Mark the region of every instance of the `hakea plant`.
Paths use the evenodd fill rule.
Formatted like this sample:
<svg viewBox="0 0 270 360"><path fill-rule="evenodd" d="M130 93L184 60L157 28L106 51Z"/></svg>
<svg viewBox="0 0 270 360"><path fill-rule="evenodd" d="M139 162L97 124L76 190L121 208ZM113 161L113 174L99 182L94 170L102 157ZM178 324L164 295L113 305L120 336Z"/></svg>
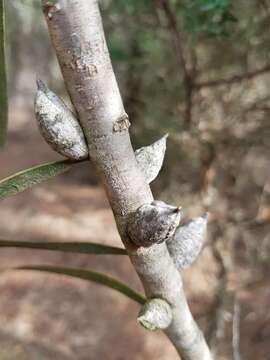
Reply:
<svg viewBox="0 0 270 360"><path fill-rule="evenodd" d="M153 199L149 185L157 176L162 166L166 148L167 134L152 144L133 151L128 131L130 123L124 108L112 67L104 35L97 0L55 0L42 2L43 10L66 85L76 112L72 112L59 97L50 90L41 80L36 81L38 86L35 101L35 114L41 134L49 145L67 159L37 166L20 172L0 181L0 198L11 196L42 182L73 167L78 162L85 161L85 167L90 160L96 167L106 190L125 249L93 243L64 242L26 242L1 240L0 246L51 250L77 253L123 255L128 255L143 284L145 291L145 297L109 276L88 270L50 266L24 266L15 269L43 271L67 275L96 282L115 289L121 292L142 305L137 321L149 330L164 330L182 358L192 360L204 360L213 359L203 336L191 314L183 291L180 271L192 264L201 250L206 233L207 214L180 225L181 208Z"/></svg>

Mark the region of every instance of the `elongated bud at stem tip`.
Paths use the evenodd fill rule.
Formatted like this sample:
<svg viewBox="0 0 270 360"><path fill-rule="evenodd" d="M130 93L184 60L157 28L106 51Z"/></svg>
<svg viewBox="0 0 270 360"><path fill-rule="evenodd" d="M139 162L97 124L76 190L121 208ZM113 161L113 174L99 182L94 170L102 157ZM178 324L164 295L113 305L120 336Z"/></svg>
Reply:
<svg viewBox="0 0 270 360"><path fill-rule="evenodd" d="M144 304L139 313L137 320L142 326L148 330L152 331L159 330L163 330L167 328L170 324L172 320L172 313L170 305L162 299L157 298L149 300Z"/></svg>

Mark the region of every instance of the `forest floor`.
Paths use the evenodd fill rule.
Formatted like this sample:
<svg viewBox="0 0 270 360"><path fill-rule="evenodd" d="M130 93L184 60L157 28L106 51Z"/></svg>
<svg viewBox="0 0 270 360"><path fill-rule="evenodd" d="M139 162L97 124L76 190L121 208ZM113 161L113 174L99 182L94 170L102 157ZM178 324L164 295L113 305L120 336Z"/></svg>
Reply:
<svg viewBox="0 0 270 360"><path fill-rule="evenodd" d="M46 274L13 271L2 273L0 277L0 360L95 360L99 359L116 360L178 359L176 352L162 333L150 333L141 328L135 321L139 309L138 305L114 291L80 280ZM122 246L114 224L114 220L103 190L97 183L93 169L87 164L79 165L68 173L14 197L2 201L0 205L0 238L19 240L93 241L118 246ZM270 295L269 281L267 273L259 273L239 263L227 275L226 295L221 295L222 307L218 307L217 294L219 284L220 266L209 243L207 243L199 259L193 267L183 273L185 290L194 315L205 332L209 333L210 323L214 323L213 319L218 319L212 342L217 349L218 359L225 360L236 359L237 345L237 333L240 337L240 353L243 359L250 360L255 358L259 360L270 359L270 315L269 311ZM0 249L0 268L29 264L51 264L94 269L114 276L142 292L140 283L127 257L111 256L95 256L54 253L47 251ZM7 146L0 156L0 178L30 166L58 158L42 140L37 130L32 114L23 109L11 110L10 127ZM237 288L237 303L231 295ZM240 325L238 330L236 318L239 314ZM236 312L239 304L240 314ZM236 328L232 334L233 323ZM233 334L235 347L233 351Z"/></svg>

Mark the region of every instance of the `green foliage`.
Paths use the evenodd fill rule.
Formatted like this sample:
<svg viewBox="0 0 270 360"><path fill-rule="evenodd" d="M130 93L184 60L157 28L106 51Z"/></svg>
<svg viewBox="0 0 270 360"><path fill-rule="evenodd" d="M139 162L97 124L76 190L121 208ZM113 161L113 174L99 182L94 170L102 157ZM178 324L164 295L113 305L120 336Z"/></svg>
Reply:
<svg viewBox="0 0 270 360"><path fill-rule="evenodd" d="M114 61L127 63L129 60L129 54L125 46L125 42L123 40L120 36L116 36L118 35L117 32L113 32L110 37L109 40L110 53L111 57L113 60Z"/></svg>
<svg viewBox="0 0 270 360"><path fill-rule="evenodd" d="M7 127L8 117L8 107L7 86L6 68L5 55L5 15L4 0L0 0L0 146L3 146L5 141Z"/></svg>
<svg viewBox="0 0 270 360"><path fill-rule="evenodd" d="M228 36L230 32L231 23L237 21L236 17L232 14L231 9L232 4L231 0L193 0L188 2L184 9L183 15L184 19L184 29L194 35L197 35L201 33L204 33L210 36Z"/></svg>
<svg viewBox="0 0 270 360"><path fill-rule="evenodd" d="M40 165L24 170L13 175L0 181L0 200L10 196L12 196L43 182L49 179L70 169L76 162L68 160L61 160Z"/></svg>
<svg viewBox="0 0 270 360"><path fill-rule="evenodd" d="M97 283L118 291L119 292L125 295L136 302L143 305L146 300L144 296L130 288L128 286L117 280L104 274L88 270L73 268L60 267L45 265L35 265L33 266L22 266L14 268L8 269L6 270L27 270L34 271L47 272L55 274L60 274L85 280Z"/></svg>
<svg viewBox="0 0 270 360"><path fill-rule="evenodd" d="M28 241L24 241L2 240L0 238L0 248L3 247L17 248L26 249L32 249L45 250L67 252L85 254L90 254L103 255L107 254L112 255L127 255L127 251L125 249L111 246L104 245L96 243L74 242L46 242Z"/></svg>
<svg viewBox="0 0 270 360"><path fill-rule="evenodd" d="M152 3L152 1L139 0L133 1L135 0L114 0L112 6L111 10L118 14L122 12L126 12L127 14L132 16L135 15L141 15L153 8Z"/></svg>

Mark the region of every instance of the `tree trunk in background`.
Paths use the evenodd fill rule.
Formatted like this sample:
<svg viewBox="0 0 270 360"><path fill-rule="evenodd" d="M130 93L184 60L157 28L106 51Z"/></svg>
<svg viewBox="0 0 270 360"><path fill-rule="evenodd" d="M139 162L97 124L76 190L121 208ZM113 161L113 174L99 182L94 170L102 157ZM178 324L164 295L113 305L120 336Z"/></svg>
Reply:
<svg viewBox="0 0 270 360"><path fill-rule="evenodd" d="M138 167L131 144L128 130L129 124L128 118L125 112L111 63L105 39L97 0L60 0L52 2L43 1L43 9L48 25L52 41L56 51L65 82L72 101L76 109L87 140L91 160L95 165L103 183L114 214L120 235L129 253L130 258L143 284L147 297L162 298L170 304L173 315L173 320L166 333L176 348L182 359L189 360L207 360L212 358L203 336L192 317L183 291L181 277L169 254L165 243L146 248L142 247L136 248L130 245L126 233L126 225L128 217L142 204L152 202L153 197L150 189Z"/></svg>

